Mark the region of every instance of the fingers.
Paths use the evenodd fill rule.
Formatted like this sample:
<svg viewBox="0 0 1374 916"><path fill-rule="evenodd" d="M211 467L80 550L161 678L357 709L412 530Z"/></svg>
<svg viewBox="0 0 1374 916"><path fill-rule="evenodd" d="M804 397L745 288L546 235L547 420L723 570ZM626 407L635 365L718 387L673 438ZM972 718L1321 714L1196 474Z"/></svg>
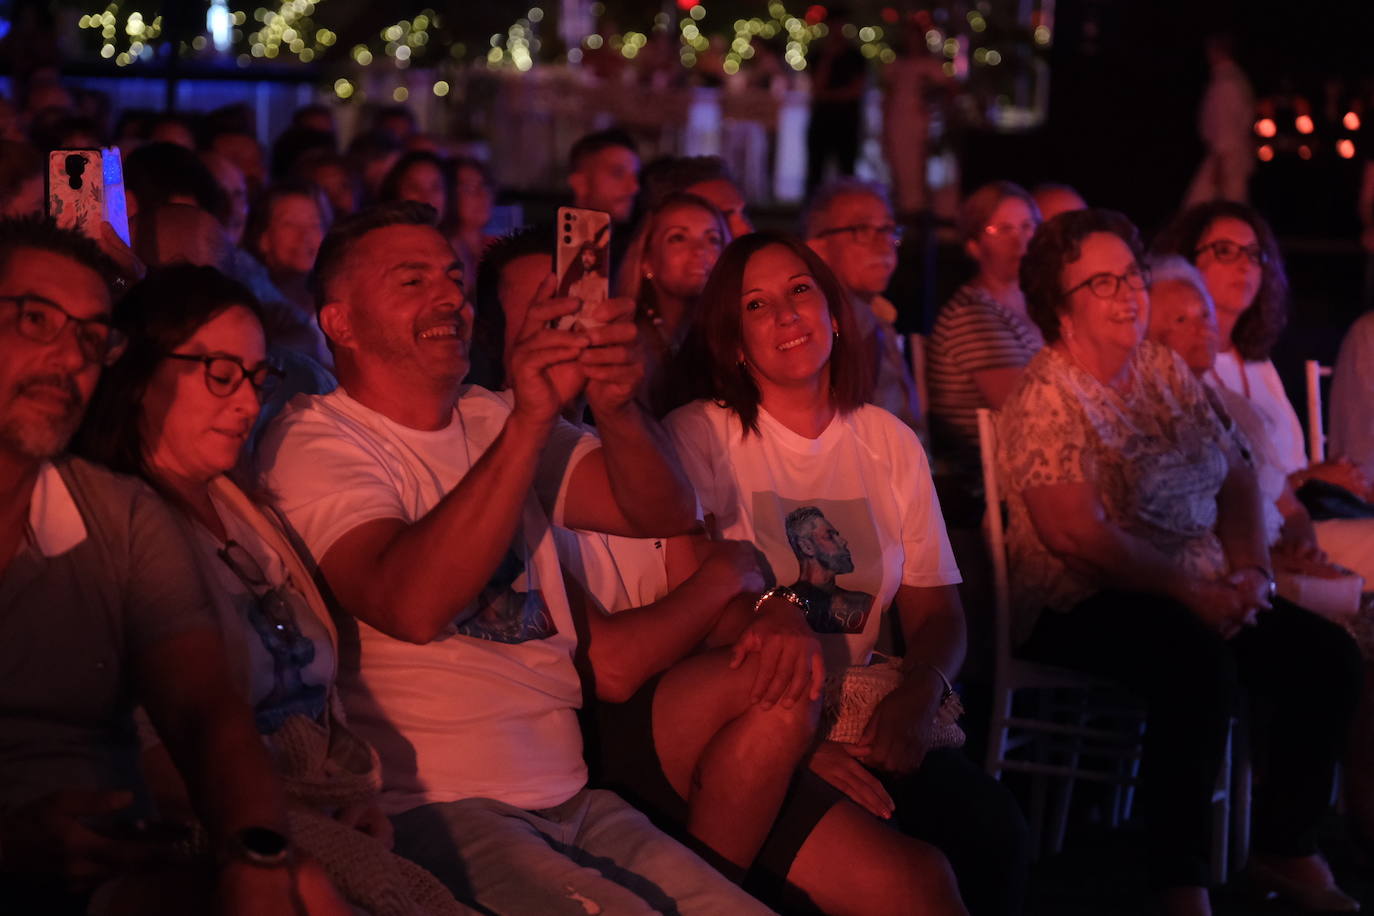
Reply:
<svg viewBox="0 0 1374 916"><path fill-rule="evenodd" d="M811 682L810 697L812 701L819 700L823 693L824 684L826 673L823 655L817 646L810 654Z"/></svg>
<svg viewBox="0 0 1374 916"><path fill-rule="evenodd" d="M622 297L593 302L587 302L584 307L585 314L594 321L606 325L620 323L632 329L632 337L634 326L632 320L636 310L636 305L633 299Z"/></svg>
<svg viewBox="0 0 1374 916"><path fill-rule="evenodd" d="M757 638L750 629L740 636L732 647L729 668L733 671L739 667L750 652L757 650L758 646Z"/></svg>
<svg viewBox="0 0 1374 916"><path fill-rule="evenodd" d="M791 677L787 685L785 693L781 700L783 707L789 709L804 699L808 694L811 687L811 674L809 653L804 646L802 651L795 652L792 662Z"/></svg>
<svg viewBox="0 0 1374 916"><path fill-rule="evenodd" d="M616 323L587 327L587 333L592 341L591 345L595 347L621 347L630 350L637 339L638 329L634 323L627 321L621 321Z"/></svg>
<svg viewBox="0 0 1374 916"><path fill-rule="evenodd" d="M524 326L519 339L524 339L558 319L578 312L581 307L581 300L572 297L548 298L544 295L545 285L541 284L534 301L527 312Z"/></svg>
<svg viewBox="0 0 1374 916"><path fill-rule="evenodd" d="M776 694L765 701L769 694L779 667L779 648L775 640L762 640L751 697L752 702L756 704L762 703L765 708L771 707L776 700Z"/></svg>
<svg viewBox="0 0 1374 916"><path fill-rule="evenodd" d="M793 704L789 696L792 692L797 670L797 661L795 649L786 637L775 635L770 641L776 662L772 679L764 690L762 698L762 705L766 709L788 698L784 704L788 708Z"/></svg>
<svg viewBox="0 0 1374 916"><path fill-rule="evenodd" d="M865 767L856 760L849 760L836 767L834 773L836 787L840 789L857 804L882 819L890 818L895 808L894 802L879 779Z"/></svg>

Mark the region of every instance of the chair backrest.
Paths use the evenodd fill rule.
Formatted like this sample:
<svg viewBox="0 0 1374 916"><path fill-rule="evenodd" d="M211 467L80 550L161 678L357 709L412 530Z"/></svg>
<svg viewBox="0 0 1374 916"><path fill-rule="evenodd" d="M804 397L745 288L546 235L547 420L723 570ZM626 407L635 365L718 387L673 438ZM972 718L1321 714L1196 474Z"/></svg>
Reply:
<svg viewBox="0 0 1374 916"><path fill-rule="evenodd" d="M994 412L987 408L978 408L977 415L982 475L986 508L982 528L994 575L994 636L997 670L1004 670L1011 657L1011 614L1008 567L1003 516L1003 504L997 468L997 432Z"/></svg>
<svg viewBox="0 0 1374 916"><path fill-rule="evenodd" d="M1321 379L1332 376L1332 367L1321 365L1317 360L1307 360L1305 366L1308 424L1307 432L1309 461L1313 463L1320 463L1326 460L1326 440L1323 421Z"/></svg>

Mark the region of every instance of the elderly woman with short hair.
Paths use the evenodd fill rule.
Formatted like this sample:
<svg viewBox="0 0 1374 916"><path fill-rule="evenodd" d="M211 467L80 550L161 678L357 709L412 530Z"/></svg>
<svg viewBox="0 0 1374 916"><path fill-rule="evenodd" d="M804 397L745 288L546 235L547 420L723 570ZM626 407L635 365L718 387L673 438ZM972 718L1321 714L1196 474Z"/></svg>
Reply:
<svg viewBox="0 0 1374 916"><path fill-rule="evenodd" d="M1268 764L1254 798L1253 877L1257 883L1318 909L1356 909L1355 902L1339 891L1317 850L1313 833L1329 801L1334 767L1356 702L1361 676L1359 652L1341 629L1276 597L1254 472L1187 366L1172 351L1143 339L1149 318L1148 280L1135 227L1120 213L1092 209L1060 215L1039 229L1020 268L1029 311L1047 341L1002 409L999 464L1010 498L1009 546L1024 655L1111 678L1140 695L1150 710L1141 766L1150 876L1169 914L1210 914L1207 893L1212 793L1239 693L1268 715L1272 740L1255 755Z"/></svg>

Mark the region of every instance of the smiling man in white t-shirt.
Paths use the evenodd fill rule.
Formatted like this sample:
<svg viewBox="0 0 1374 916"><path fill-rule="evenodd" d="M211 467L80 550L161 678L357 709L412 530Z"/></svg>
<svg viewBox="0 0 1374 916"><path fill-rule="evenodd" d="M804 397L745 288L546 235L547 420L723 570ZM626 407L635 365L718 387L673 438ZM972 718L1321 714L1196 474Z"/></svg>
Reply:
<svg viewBox="0 0 1374 916"><path fill-rule="evenodd" d="M553 330L548 324L578 303L548 303L532 309L511 364L512 404L477 386L465 386L473 312L462 291L461 264L433 223L430 208L401 204L375 208L336 226L322 247L315 271L321 323L334 351L341 388L329 395L297 400L267 433L262 451L269 484L309 550L339 610L355 619L341 630L341 686L353 726L376 746L383 763L383 806L396 820L398 850L429 868L459 896L496 912L556 913L670 911L750 913L761 907L611 793L589 791L575 711L582 699L574 657L585 651L594 676L609 663L594 637L581 646L552 539L552 523L635 536L673 536L696 525L694 495L632 398L643 371L633 353L634 324L607 309L607 325L583 332ZM558 420L560 407L583 391L598 420L599 443ZM557 473L564 484L546 505L533 494L535 477Z"/></svg>

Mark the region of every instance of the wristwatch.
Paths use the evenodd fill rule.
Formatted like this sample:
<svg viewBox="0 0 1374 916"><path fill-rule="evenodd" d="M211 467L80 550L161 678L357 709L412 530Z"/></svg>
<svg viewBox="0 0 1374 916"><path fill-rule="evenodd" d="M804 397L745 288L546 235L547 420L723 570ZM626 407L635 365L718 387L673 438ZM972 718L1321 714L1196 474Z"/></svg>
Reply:
<svg viewBox="0 0 1374 916"><path fill-rule="evenodd" d="M785 586L773 586L763 593L756 601L754 607L754 614L757 615L768 600L775 597L782 598L801 609L804 614L809 613L809 602L790 588Z"/></svg>
<svg viewBox="0 0 1374 916"><path fill-rule="evenodd" d="M1271 605L1278 593L1278 588L1276 579L1273 573L1267 568L1258 564L1254 564L1246 569L1253 569L1260 572L1265 578L1267 582L1267 590L1266 595Z"/></svg>
<svg viewBox="0 0 1374 916"><path fill-rule="evenodd" d="M224 861L237 861L264 868L276 868L288 865L291 859L289 839L277 830L265 827L253 826L237 831L227 840Z"/></svg>

